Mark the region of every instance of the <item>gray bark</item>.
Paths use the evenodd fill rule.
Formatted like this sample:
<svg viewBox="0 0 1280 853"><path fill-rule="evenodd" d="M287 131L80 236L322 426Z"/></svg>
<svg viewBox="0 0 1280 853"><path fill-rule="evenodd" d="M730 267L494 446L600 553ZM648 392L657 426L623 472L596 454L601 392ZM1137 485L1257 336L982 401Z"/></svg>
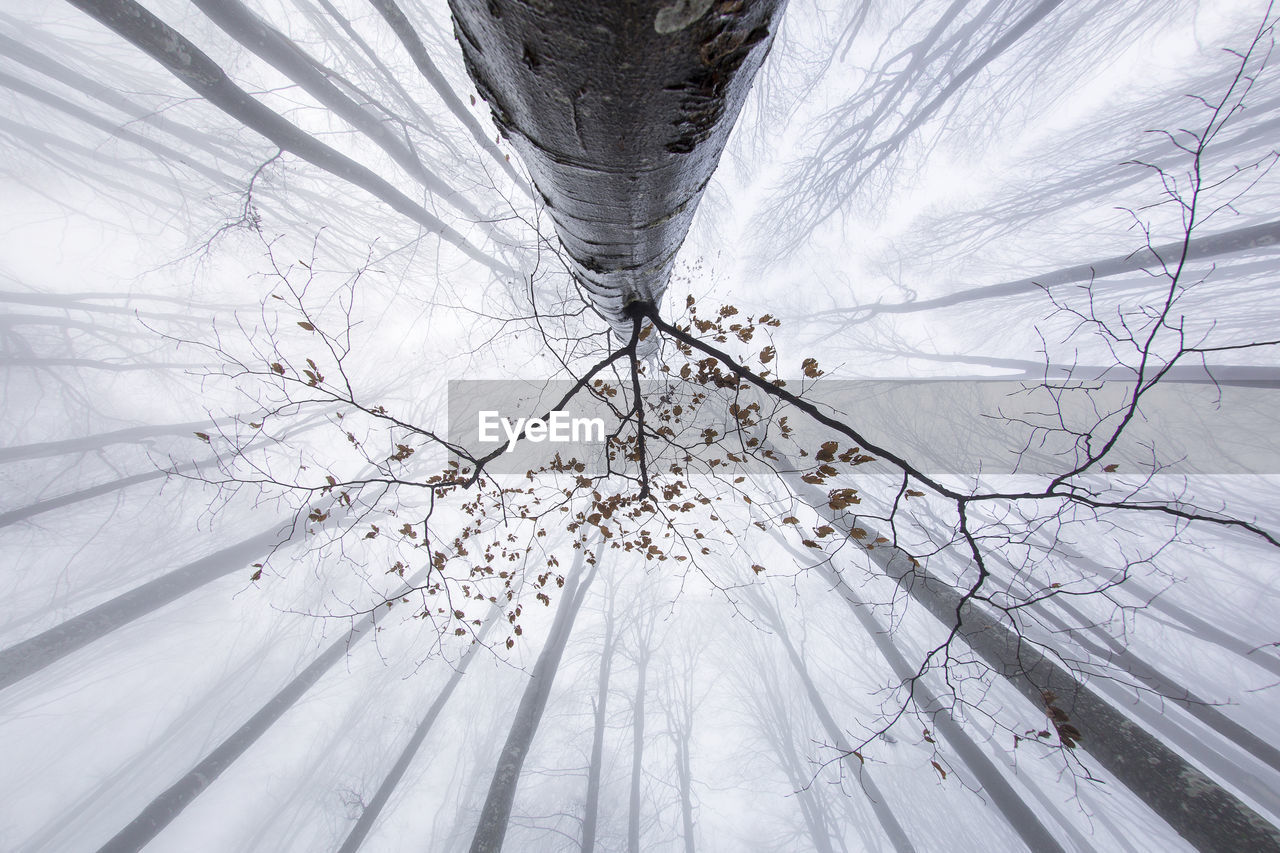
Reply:
<svg viewBox="0 0 1280 853"><path fill-rule="evenodd" d="M1119 640L1099 628L1083 629L1070 626L1055 614L1041 609L1039 614L1055 629L1064 633L1091 653L1120 667L1137 681L1165 699L1183 708L1191 715L1223 737L1280 773L1280 750L1222 713L1213 703L1176 683L1172 678L1128 648ZM1089 620L1066 600L1058 598L1052 602L1074 619L1077 625L1085 625Z"/></svg>
<svg viewBox="0 0 1280 853"><path fill-rule="evenodd" d="M754 76L767 53L783 0L647 0L635 3L583 3L566 0L450 0L466 67L498 126L519 152L554 222L574 276L625 341L632 327L624 309L632 300L658 304L704 188L711 176Z"/></svg>

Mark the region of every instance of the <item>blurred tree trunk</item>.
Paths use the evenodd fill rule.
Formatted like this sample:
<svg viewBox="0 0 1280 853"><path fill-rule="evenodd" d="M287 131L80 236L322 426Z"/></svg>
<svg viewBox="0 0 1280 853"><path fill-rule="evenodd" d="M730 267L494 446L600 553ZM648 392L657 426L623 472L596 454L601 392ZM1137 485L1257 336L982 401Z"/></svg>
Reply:
<svg viewBox="0 0 1280 853"><path fill-rule="evenodd" d="M963 596L962 591L938 578L903 550L891 545L880 545L866 553L872 562L945 626L958 627L958 635L998 675L1008 680L1034 707L1053 713L1050 707L1079 732L1080 749L1092 756L1192 845L1202 850L1280 850L1280 830L1156 737L1129 718L1006 624ZM848 535L853 522L852 517L830 509L826 492L802 481L796 473L783 476L792 491ZM856 518L857 524L867 530L872 540L878 536L865 519Z"/></svg>
<svg viewBox="0 0 1280 853"><path fill-rule="evenodd" d="M761 616L778 637L814 711L822 725L832 746L842 753L841 758L852 779L862 787L883 830L897 853L914 853L915 848L894 813L886 798L875 783L869 770L862 762L861 758L853 749L831 712L813 680L803 659L791 640L780 614L771 602L766 601L762 592L748 587L748 597L754 601Z"/></svg>
<svg viewBox="0 0 1280 853"><path fill-rule="evenodd" d="M476 634L472 644L457 664L447 682L440 690L394 764L350 831L338 853L355 853L361 846L403 776L466 672L477 651L481 648L490 630L502 617L503 607L495 605Z"/></svg>
<svg viewBox="0 0 1280 853"><path fill-rule="evenodd" d="M628 853L641 853L640 835L641 785L642 777L645 728L645 708L647 671L651 652L648 643L652 633L648 633L636 649L637 681L632 716L632 770L630 779L628 819Z"/></svg>
<svg viewBox="0 0 1280 853"><path fill-rule="evenodd" d="M968 734L922 680L914 680L911 690L912 699L928 717L937 732L962 760L975 780L1008 824L1014 829L1031 850L1062 853L1063 848L978 744ZM895 646L889 631L884 629L837 572L825 561L817 567L820 577L845 600L851 613L867 633L890 666L895 677L907 684L916 672L901 651ZM800 553L777 530L771 530L773 537L795 555L802 565L810 558Z"/></svg>
<svg viewBox="0 0 1280 853"><path fill-rule="evenodd" d="M539 656L518 707L507 738L498 760L470 849L471 853L496 853L502 849L523 764L538 728L562 657L582 602L598 568L597 558L592 558L590 567L583 578L584 549L576 552L573 564L562 593L562 598L545 645Z"/></svg>
<svg viewBox="0 0 1280 853"><path fill-rule="evenodd" d="M597 829L605 729L610 679L615 641L614 597L611 590L605 612L605 636L601 654L597 684L597 694L594 704L594 721L592 746L584 811L581 850L585 853L593 853Z"/></svg>
<svg viewBox="0 0 1280 853"><path fill-rule="evenodd" d="M309 665L280 690L242 725L147 806L129 823L100 848L99 853L135 853L147 846L227 769L283 716L333 666L348 655L354 645L374 632L378 620L389 611L385 608L377 608L353 624L351 631L331 644ZM391 600L409 592L426 578L426 571L408 581Z"/></svg>
<svg viewBox="0 0 1280 853"><path fill-rule="evenodd" d="M188 39L133 0L67 0L72 4L129 41L167 69L184 84L232 118L269 140L278 147L363 190L501 276L513 275L511 268L473 245L454 229L378 174L298 127L253 97L230 78L220 66Z"/></svg>

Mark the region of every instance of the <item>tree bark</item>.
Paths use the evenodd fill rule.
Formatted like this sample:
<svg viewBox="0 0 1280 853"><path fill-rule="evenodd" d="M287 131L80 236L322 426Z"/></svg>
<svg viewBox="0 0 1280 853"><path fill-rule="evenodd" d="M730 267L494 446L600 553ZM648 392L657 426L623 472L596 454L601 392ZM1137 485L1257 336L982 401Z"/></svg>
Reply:
<svg viewBox="0 0 1280 853"><path fill-rule="evenodd" d="M647 0L635 3L583 3L566 0L450 0L456 31L468 71L501 131L517 149L531 175L566 250L573 275L624 341L631 331L625 308L632 300L658 304L703 190L714 170L754 76L768 50L784 0Z"/></svg>

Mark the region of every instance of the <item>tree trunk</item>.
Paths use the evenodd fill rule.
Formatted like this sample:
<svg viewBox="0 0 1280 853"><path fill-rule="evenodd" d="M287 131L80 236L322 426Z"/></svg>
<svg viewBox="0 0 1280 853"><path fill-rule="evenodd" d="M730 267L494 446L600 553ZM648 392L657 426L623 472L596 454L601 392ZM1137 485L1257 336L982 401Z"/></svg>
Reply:
<svg viewBox="0 0 1280 853"><path fill-rule="evenodd" d="M386 126L377 115L369 111L366 105L358 104L331 82L329 72L281 32L268 24L238 0L191 0L195 5L227 34L289 78L323 105L371 140L411 177L474 222L484 222L487 218L460 193L422 163L413 149Z"/></svg>
<svg viewBox="0 0 1280 853"><path fill-rule="evenodd" d="M552 218L574 274L601 313L626 340L631 334L625 307L633 300L658 304L703 190L714 170L754 76L767 53L783 0L646 0L636 3L584 3L567 0L450 0L456 31L468 71L501 130L518 150Z"/></svg>
<svg viewBox="0 0 1280 853"><path fill-rule="evenodd" d="M347 655L355 644L373 633L377 620L387 612L387 608L379 608L355 622L349 634L338 639L255 713L252 717L208 754L186 774L150 803L143 811L99 849L98 853L134 853L143 849L250 747L330 669ZM407 582L392 599L409 592L427 576L425 571Z"/></svg>
<svg viewBox="0 0 1280 853"><path fill-rule="evenodd" d="M266 554L284 538L288 524L272 526L255 535L145 583L63 622L35 636L0 651L0 691L127 624L170 603L210 582L236 571L244 571L251 561Z"/></svg>
<svg viewBox="0 0 1280 853"><path fill-rule="evenodd" d="M1082 735L1080 747L1105 767L1195 848L1207 851L1280 851L1280 830L1117 709L1021 637L1018 633L964 597L961 591L935 577L899 548L881 544L866 555L920 605L947 627L955 626L959 615L959 634L996 674L1008 680L1036 708L1045 709L1047 691ZM866 519L849 518L828 509L827 493L806 483L795 474L785 474L784 479L794 493L848 534L854 522L876 536Z"/></svg>
<svg viewBox="0 0 1280 853"><path fill-rule="evenodd" d="M527 182L514 168L507 157L463 104L432 60L428 51L405 14L393 0L370 0L398 38L422 76L435 91L451 114L466 128L479 148L487 152L498 166L505 172L517 188L527 197L532 197ZM395 87L400 86L394 75L387 74L388 78ZM320 0L324 5L328 6L327 0Z"/></svg>
<svg viewBox="0 0 1280 853"><path fill-rule="evenodd" d="M578 550L546 643L535 664L531 678L524 692L495 770L470 849L471 853L498 853L502 848L523 764L535 736L549 697L551 688L578 611L599 564L594 560L583 578L584 550Z"/></svg>
<svg viewBox="0 0 1280 853"><path fill-rule="evenodd" d="M859 321L880 313L911 313L949 307L970 302L1028 293L1042 293L1044 289L1082 282L1089 282L1131 272L1139 272L1180 256L1184 248L1184 242L1180 240L1122 255L1051 271L1030 278L961 290L947 295L911 302L878 304L861 308L827 310L811 316L856 314ZM1280 245L1280 220L1193 238L1186 243L1187 260L1199 260L1215 256ZM1151 280L1144 276L1134 283L1139 286L1149 286Z"/></svg>
<svg viewBox="0 0 1280 853"><path fill-rule="evenodd" d="M1030 850L1036 853L1055 851L1063 853L1062 847L977 743L959 725L922 680L913 683L911 698L928 717L934 728L957 754L1006 821L1017 833ZM833 571L829 563L823 561L817 569L823 580L839 593L848 605L850 611L874 642L896 677L905 683L914 676L915 670L894 644L892 639L837 572ZM775 529L772 534L781 544L798 557L802 566L806 559Z"/></svg>
<svg viewBox="0 0 1280 853"><path fill-rule="evenodd" d="M637 650L637 683L633 706L633 733L632 768L629 794L628 825L628 853L641 853L640 836L641 787L643 764L645 717L646 678L650 651L647 647Z"/></svg>
<svg viewBox="0 0 1280 853"><path fill-rule="evenodd" d="M114 444L143 444L149 438L176 435L190 437L196 430L211 431L212 427L233 423L236 419L231 417L221 419L127 428L114 431L76 438L0 448L0 464L26 459L93 452Z"/></svg>
<svg viewBox="0 0 1280 853"><path fill-rule="evenodd" d="M605 637L601 655L597 685L597 695L595 700L593 737L584 810L581 849L582 853L594 853L598 817L606 717L611 669L614 646L614 619L613 598L611 594L605 616Z"/></svg>
<svg viewBox="0 0 1280 853"><path fill-rule="evenodd" d="M273 144L362 189L499 275L514 275L513 270L475 247L460 234L373 171L306 133L255 99L234 83L218 65L191 42L133 0L67 0L129 41L164 66L188 87L239 122L270 140Z"/></svg>
<svg viewBox="0 0 1280 853"><path fill-rule="evenodd" d="M676 739L677 765L682 823L682 830L685 853L695 853L694 828L691 786L691 771L690 748L691 732L687 730L680 731Z"/></svg>
<svg viewBox="0 0 1280 853"><path fill-rule="evenodd" d="M784 647L787 657L803 686L807 697L833 746L842 753L842 759L851 777L861 785L884 832L898 853L914 853L915 849L885 798L875 783L869 770L853 751L843 731L837 723L813 681L804 662L788 636L780 616L770 603L765 603L762 593L752 590L758 596L757 601L762 616L768 621Z"/></svg>
<svg viewBox="0 0 1280 853"><path fill-rule="evenodd" d="M751 700L763 733L776 754L779 764L791 785L815 853L835 853L828 825L830 821L818 796L819 789L805 773L800 755L796 751L792 736L795 727L781 698L783 691L774 676L773 667L762 667L756 674L759 680L752 686L756 694Z"/></svg>
<svg viewBox="0 0 1280 853"><path fill-rule="evenodd" d="M472 659L481 647L492 626L498 622L503 608L495 607L476 634L472 644L458 663L449 679L439 692L389 772L348 834L338 853L355 853L360 847L433 726L436 720L464 675Z"/></svg>

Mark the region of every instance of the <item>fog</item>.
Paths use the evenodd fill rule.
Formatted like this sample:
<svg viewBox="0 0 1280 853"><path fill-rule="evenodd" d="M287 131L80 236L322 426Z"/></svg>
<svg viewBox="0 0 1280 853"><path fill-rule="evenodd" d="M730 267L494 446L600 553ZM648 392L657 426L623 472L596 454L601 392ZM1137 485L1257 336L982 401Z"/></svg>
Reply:
<svg viewBox="0 0 1280 853"><path fill-rule="evenodd" d="M1280 242L1274 9L1262 1L676 3L654 32L731 20L704 43L666 173L593 162L597 137L629 152L653 103L608 104L607 56L556 121L581 160L555 159L528 125L553 110L575 34L532 31L506 67L466 10L484 6L501 27L536 6L510 0L446 2L3 0L0 24L0 849L18 851L1087 851L1280 850L1280 499L1274 421L1280 410ZM516 82L488 86L483 55Z"/></svg>

